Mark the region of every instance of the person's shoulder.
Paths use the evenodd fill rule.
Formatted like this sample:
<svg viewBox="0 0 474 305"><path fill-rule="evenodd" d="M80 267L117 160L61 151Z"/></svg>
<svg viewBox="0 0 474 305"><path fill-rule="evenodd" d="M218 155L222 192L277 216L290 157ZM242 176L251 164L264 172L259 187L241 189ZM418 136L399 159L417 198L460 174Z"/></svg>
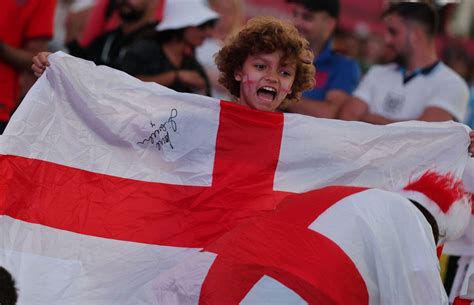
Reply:
<svg viewBox="0 0 474 305"><path fill-rule="evenodd" d="M433 72L434 72L434 77L435 77L441 82L447 82L455 84L460 84L458 85L464 87L468 88L466 81L456 72L451 68L442 62L440 62Z"/></svg>
<svg viewBox="0 0 474 305"><path fill-rule="evenodd" d="M386 204L386 205L391 207L392 202L406 202L407 199L400 194L396 192L391 191L378 188L370 188L366 190L368 196L366 197L371 198L384 198L388 199L382 204Z"/></svg>
<svg viewBox="0 0 474 305"><path fill-rule="evenodd" d="M397 71L399 70L399 66L397 64L393 63L389 63L385 64L377 64L373 65L369 68L369 72L370 70L375 71Z"/></svg>
<svg viewBox="0 0 474 305"><path fill-rule="evenodd" d="M376 64L371 66L367 72L367 74L376 75L387 75L391 73L399 73L399 68L397 64L393 63L390 63L386 64Z"/></svg>
<svg viewBox="0 0 474 305"><path fill-rule="evenodd" d="M332 56L332 61L335 62L340 65L351 66L358 66L358 64L356 60L345 55L341 53L337 52L333 52L331 58Z"/></svg>
<svg viewBox="0 0 474 305"><path fill-rule="evenodd" d="M370 227L378 226L380 218L388 217L385 221L386 224L391 223L392 225L400 220L403 221L404 217L417 211L416 208L407 198L396 192L375 188L370 188L363 191L345 198L344 202L352 207L354 215L357 215L361 222L370 223ZM399 219L397 220L392 219L392 215L397 215ZM377 218L373 216L377 214Z"/></svg>
<svg viewBox="0 0 474 305"><path fill-rule="evenodd" d="M350 73L352 75L360 75L360 67L357 61L345 55L335 52L334 51L331 57L330 64L333 68L334 70L339 71L346 73Z"/></svg>
<svg viewBox="0 0 474 305"><path fill-rule="evenodd" d="M391 219L395 222L402 221L407 221L407 217L413 217L413 221L417 221L418 216L417 208L412 204L408 198L397 192L374 188L372 188L365 191L360 198L367 202L362 207L368 207L371 212L367 214L364 211L364 216L361 218L369 217L370 222L374 219L371 217L375 214L386 215L397 215L396 219Z"/></svg>

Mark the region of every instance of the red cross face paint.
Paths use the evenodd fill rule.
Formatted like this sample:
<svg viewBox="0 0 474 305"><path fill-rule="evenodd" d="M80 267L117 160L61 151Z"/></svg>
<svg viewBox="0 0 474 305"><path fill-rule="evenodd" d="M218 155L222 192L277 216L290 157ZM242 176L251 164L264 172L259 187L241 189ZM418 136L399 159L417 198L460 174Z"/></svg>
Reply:
<svg viewBox="0 0 474 305"><path fill-rule="evenodd" d="M282 52L274 52L269 54L265 54L249 55L243 65L242 70L235 72L235 79L241 82L240 87L240 104L254 109L275 112L290 91L295 78L296 66L295 62L289 62L282 60Z"/></svg>

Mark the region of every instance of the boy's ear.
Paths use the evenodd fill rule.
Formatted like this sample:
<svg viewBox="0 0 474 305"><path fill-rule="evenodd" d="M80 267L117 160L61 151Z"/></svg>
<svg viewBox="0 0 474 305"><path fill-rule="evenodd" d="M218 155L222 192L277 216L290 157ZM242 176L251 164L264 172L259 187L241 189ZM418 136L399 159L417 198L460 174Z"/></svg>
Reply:
<svg viewBox="0 0 474 305"><path fill-rule="evenodd" d="M234 74L234 78L235 80L240 82L242 79L242 75L240 71L235 71Z"/></svg>

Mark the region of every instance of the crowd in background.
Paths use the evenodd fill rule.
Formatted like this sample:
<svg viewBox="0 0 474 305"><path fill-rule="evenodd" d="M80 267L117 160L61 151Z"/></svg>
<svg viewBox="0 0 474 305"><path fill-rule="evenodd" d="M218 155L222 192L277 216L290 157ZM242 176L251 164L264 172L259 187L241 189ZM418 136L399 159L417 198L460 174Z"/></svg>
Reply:
<svg viewBox="0 0 474 305"><path fill-rule="evenodd" d="M0 29L17 28L18 32L1 33L10 30L0 30L0 134L24 95L35 81L29 68L33 55L40 51L61 51L121 70L145 81L153 81L178 91L208 95L227 100L234 99L219 82L219 73L213 56L223 45L227 37L236 33L247 19L246 2L258 2L239 0L62 0L29 1L25 4L9 0L0 3ZM308 40L315 56L316 87L303 93L302 100L283 110L318 117L357 120L380 124L403 120L419 119L429 121L456 120L474 127L474 54L468 37L474 33L472 23L465 21L474 10L474 1L464 1L457 5L435 6L441 17L438 28L430 29L409 41L402 40L396 32L403 27L398 20L388 20L389 34L373 31L367 26L340 28L340 7L337 1L287 1L281 0L288 10L276 12L286 18L290 18L303 36ZM446 71L441 83L450 85L438 95L442 100L410 108L412 112L397 112L405 101L397 91L381 104L370 100L379 95L384 82L388 86L394 86L390 73L404 73L402 87L421 74L427 78L436 69ZM436 79L413 89L421 92L431 86L435 91L439 86ZM421 94L406 99L423 103ZM275 14L275 10L269 6L268 13Z"/></svg>
<svg viewBox="0 0 474 305"><path fill-rule="evenodd" d="M37 6L33 0L27 5L20 5L14 9L25 11L23 19L14 21L22 31L12 44L8 38L0 37L0 46L9 45L21 51L29 52L23 61L39 50L45 50L45 44L30 46L31 41L49 41L48 50L53 52L59 50L122 70L145 81L154 81L179 91L210 95L227 100L233 99L218 82L218 73L213 56L223 44L226 37L236 32L249 17L255 14L271 14L292 20L303 35L309 40L316 57L316 90L305 93L301 102L290 106L287 111L320 117L344 119L348 116L341 115L342 109L362 78L372 65L389 63L394 60L394 51L386 45L386 34L377 25L373 26L362 19L368 16L360 16L360 22L352 22L351 26L342 18L352 18L344 9L345 1L341 1L340 7L313 7L319 11L329 10L329 19L320 21L320 25L305 23L304 16L295 15L294 5L301 2L303 6L312 1L280 1L271 7L264 1L246 0L195 0L206 5L220 16L212 16L206 11L198 10L189 15L190 9L180 9L179 0L169 2L177 7L167 6L164 0L56 0L49 0ZM460 116L452 118L473 125L472 109L474 84L472 38L472 24L470 20L474 6L463 0L460 4L436 5L440 18L436 36L436 51L445 64L462 76L469 86L471 99L465 114L461 111ZM0 51L0 64L13 75L8 81L20 85L12 90L1 103L0 111L6 112L0 118L3 130L9 117L35 80L25 63L20 63L8 52ZM340 65L346 67L335 73L332 60L342 61ZM397 118L402 120L419 118L419 114ZM389 1L380 0L381 9L385 8ZM333 54L329 58L323 53L335 50ZM35 21L34 16L42 22L27 22L28 18ZM331 81L324 90L319 86ZM39 24L44 25L41 31L35 29L40 28ZM325 103L313 103L315 99Z"/></svg>

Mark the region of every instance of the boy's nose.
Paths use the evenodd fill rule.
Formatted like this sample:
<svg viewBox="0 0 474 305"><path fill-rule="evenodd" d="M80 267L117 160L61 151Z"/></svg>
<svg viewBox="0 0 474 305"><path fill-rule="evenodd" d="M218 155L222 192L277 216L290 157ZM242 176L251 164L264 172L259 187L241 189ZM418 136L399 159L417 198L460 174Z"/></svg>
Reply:
<svg viewBox="0 0 474 305"><path fill-rule="evenodd" d="M270 82L277 82L277 80L276 73L274 72L269 72L265 77L266 80Z"/></svg>

